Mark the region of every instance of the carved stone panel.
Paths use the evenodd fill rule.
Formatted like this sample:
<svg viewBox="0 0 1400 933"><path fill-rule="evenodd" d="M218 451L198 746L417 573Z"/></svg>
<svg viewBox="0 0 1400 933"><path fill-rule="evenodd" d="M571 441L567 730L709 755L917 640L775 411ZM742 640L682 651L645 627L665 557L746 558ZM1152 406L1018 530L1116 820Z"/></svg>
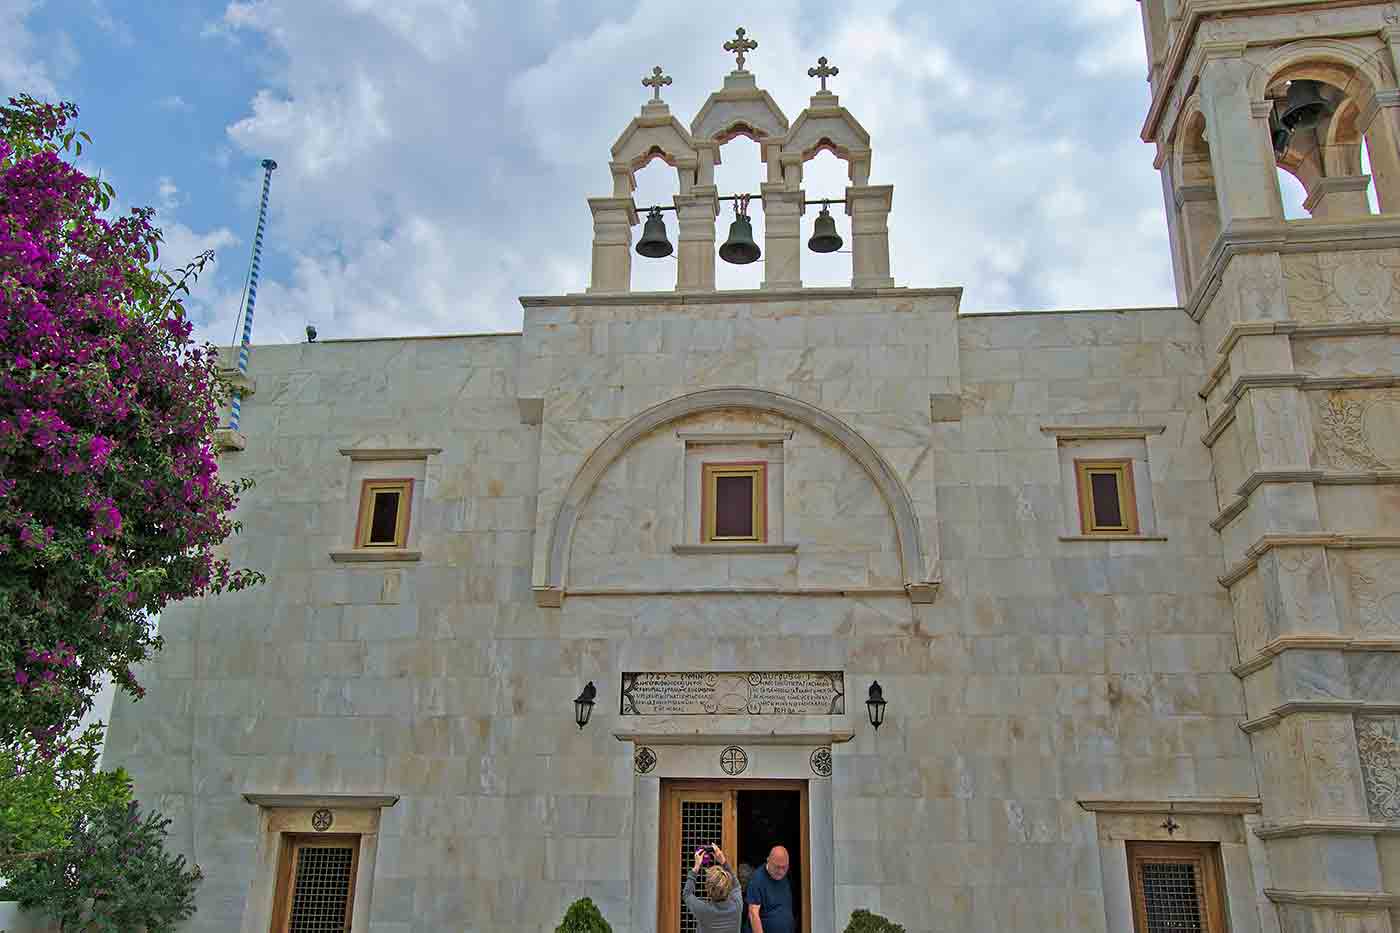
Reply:
<svg viewBox="0 0 1400 933"><path fill-rule="evenodd" d="M1362 637L1391 636L1400 635L1400 553L1377 550L1364 550L1345 553L1344 564L1355 623Z"/></svg>
<svg viewBox="0 0 1400 933"><path fill-rule="evenodd" d="M1400 716L1356 717L1356 735L1368 806L1372 820L1400 822Z"/></svg>
<svg viewBox="0 0 1400 933"><path fill-rule="evenodd" d="M1284 257L1283 264L1289 309L1293 318L1304 323L1349 322L1370 322L1394 319L1396 315L1391 298L1400 290L1396 283L1400 273L1400 249L1302 254Z"/></svg>
<svg viewBox="0 0 1400 933"><path fill-rule="evenodd" d="M1356 759L1351 748L1351 725L1343 716L1299 716L1301 749L1308 778L1308 794L1312 816L1323 818L1353 818L1360 815L1363 807L1360 797L1362 792L1356 774Z"/></svg>
<svg viewBox="0 0 1400 933"><path fill-rule="evenodd" d="M1323 465L1342 471L1358 471L1400 468L1400 390L1378 391L1340 391L1313 395L1317 425L1317 454Z"/></svg>
<svg viewBox="0 0 1400 933"><path fill-rule="evenodd" d="M844 678L841 672L653 672L623 673L620 712L624 715L835 715L844 713Z"/></svg>

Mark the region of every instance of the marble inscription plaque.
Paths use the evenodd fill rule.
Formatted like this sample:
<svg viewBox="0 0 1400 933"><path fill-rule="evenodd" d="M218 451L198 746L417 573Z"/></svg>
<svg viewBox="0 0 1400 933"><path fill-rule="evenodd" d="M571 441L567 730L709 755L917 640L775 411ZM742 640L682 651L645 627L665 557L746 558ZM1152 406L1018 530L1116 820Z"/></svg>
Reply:
<svg viewBox="0 0 1400 933"><path fill-rule="evenodd" d="M627 672L622 675L621 715L831 715L844 713L844 680L842 672Z"/></svg>

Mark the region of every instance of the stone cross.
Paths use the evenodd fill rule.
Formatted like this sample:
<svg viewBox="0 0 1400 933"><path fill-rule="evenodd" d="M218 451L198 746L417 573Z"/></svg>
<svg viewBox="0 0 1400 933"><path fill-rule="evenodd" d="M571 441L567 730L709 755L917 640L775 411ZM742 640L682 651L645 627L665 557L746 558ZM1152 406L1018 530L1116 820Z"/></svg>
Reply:
<svg viewBox="0 0 1400 933"><path fill-rule="evenodd" d="M736 31L736 39L727 41L723 45L724 51L737 54L737 71L744 71L745 53L759 47L756 41L746 38L746 30L740 26Z"/></svg>
<svg viewBox="0 0 1400 933"><path fill-rule="evenodd" d="M671 77L663 74L663 69L659 65L654 67L652 75L642 79L643 86L652 88L654 94L653 101L660 101L660 92L662 87L671 85L673 81Z"/></svg>
<svg viewBox="0 0 1400 933"><path fill-rule="evenodd" d="M818 63L817 67L809 68L808 73L809 77L818 77L820 80L820 92L827 92L827 87L826 83L828 78L839 74L839 68L833 66L829 67L827 58L823 56L818 58Z"/></svg>

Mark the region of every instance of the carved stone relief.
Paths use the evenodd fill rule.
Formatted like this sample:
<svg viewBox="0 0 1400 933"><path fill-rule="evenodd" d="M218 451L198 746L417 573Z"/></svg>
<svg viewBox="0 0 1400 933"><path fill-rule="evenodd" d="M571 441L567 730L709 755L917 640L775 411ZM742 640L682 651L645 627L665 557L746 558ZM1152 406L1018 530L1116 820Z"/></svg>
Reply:
<svg viewBox="0 0 1400 933"><path fill-rule="evenodd" d="M1347 567L1350 586L1361 631L1363 636L1400 634L1400 555L1384 552L1362 551L1347 556Z"/></svg>
<svg viewBox="0 0 1400 933"><path fill-rule="evenodd" d="M1357 742L1366 794L1371 817L1376 820L1395 822L1400 821L1400 716L1357 717L1355 726Z"/></svg>
<svg viewBox="0 0 1400 933"><path fill-rule="evenodd" d="M1393 319L1395 314L1391 299L1397 291L1397 279L1400 275L1400 249L1388 249L1284 256L1283 265L1289 307L1292 317L1303 323L1348 322L1373 322Z"/></svg>
<svg viewBox="0 0 1400 933"><path fill-rule="evenodd" d="M1336 391L1317 397L1318 454L1327 466L1346 471L1400 468L1400 391L1387 390L1378 392L1352 391Z"/></svg>
<svg viewBox="0 0 1400 933"><path fill-rule="evenodd" d="M1343 718L1330 717L1304 717L1300 723L1311 799L1314 805L1314 815L1321 817L1348 817L1356 815L1361 802L1355 799L1354 775L1346 765L1350 757L1350 728ZM1390 778L1394 780L1394 769L1392 765Z"/></svg>

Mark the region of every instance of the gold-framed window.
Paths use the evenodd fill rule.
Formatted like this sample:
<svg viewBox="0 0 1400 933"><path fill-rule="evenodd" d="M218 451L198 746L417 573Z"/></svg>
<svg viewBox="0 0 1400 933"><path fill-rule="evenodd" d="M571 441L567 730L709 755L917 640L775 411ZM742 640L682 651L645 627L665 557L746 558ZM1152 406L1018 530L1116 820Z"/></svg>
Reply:
<svg viewBox="0 0 1400 933"><path fill-rule="evenodd" d="M702 543L761 543L767 541L767 463L762 461L728 463L705 463L702 470Z"/></svg>
<svg viewBox="0 0 1400 933"><path fill-rule="evenodd" d="M284 835L280 851L277 887L274 898L272 933L318 933L329 930L350 930L358 867L359 835L354 834Z"/></svg>
<svg viewBox="0 0 1400 933"><path fill-rule="evenodd" d="M412 479L369 479L363 481L355 543L356 548L384 548L399 549L405 547L407 542L413 483Z"/></svg>
<svg viewBox="0 0 1400 933"><path fill-rule="evenodd" d="M1172 930L1187 933L1227 933L1218 845L1206 843L1164 843L1128 842L1127 853L1136 933L1165 933Z"/></svg>
<svg viewBox="0 0 1400 933"><path fill-rule="evenodd" d="M1139 525L1133 478L1133 465L1131 459L1075 459L1075 467L1082 535L1138 535Z"/></svg>

